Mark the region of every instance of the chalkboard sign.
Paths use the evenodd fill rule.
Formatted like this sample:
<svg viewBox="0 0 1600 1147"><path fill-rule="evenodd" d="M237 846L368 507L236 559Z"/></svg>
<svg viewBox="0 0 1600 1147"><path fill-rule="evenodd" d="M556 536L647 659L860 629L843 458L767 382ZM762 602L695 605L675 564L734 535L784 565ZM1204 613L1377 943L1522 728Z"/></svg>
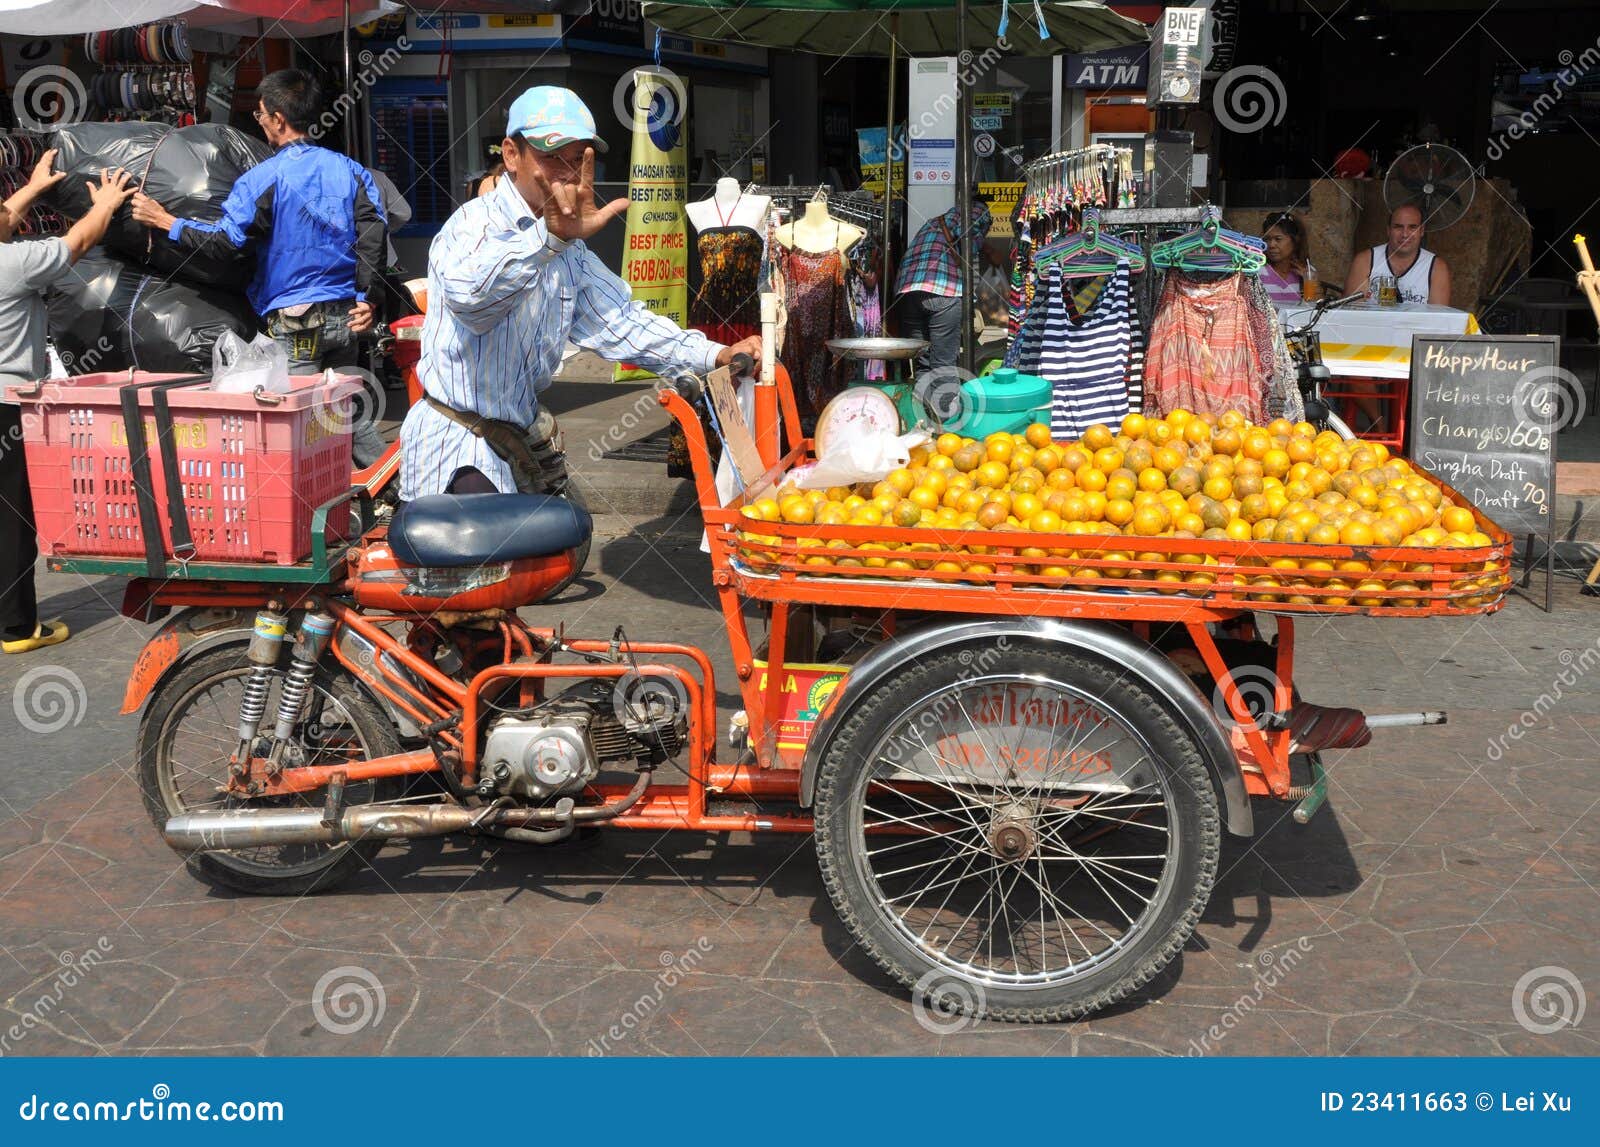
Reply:
<svg viewBox="0 0 1600 1147"><path fill-rule="evenodd" d="M1411 363L1412 459L1456 489L1510 533L1550 535L1553 518L1555 435L1573 398L1559 369L1559 341L1556 337L1448 336L1413 336Z"/></svg>

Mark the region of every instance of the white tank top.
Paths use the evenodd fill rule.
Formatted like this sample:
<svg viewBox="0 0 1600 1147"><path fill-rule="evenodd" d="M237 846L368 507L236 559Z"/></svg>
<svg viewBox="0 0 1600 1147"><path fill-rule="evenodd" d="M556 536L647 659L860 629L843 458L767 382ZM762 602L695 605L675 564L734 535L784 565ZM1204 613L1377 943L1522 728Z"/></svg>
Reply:
<svg viewBox="0 0 1600 1147"><path fill-rule="evenodd" d="M1421 249L1414 263L1405 274L1397 279L1400 302L1405 303L1429 303L1429 291L1434 254L1426 249ZM1386 245L1379 245L1372 249L1372 265L1371 276L1392 275L1387 258Z"/></svg>

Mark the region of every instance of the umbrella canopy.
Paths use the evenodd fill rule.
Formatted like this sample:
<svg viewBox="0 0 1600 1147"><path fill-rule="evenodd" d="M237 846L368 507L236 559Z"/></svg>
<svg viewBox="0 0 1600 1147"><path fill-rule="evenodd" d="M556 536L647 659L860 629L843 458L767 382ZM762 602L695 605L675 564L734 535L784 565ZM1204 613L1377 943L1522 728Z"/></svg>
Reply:
<svg viewBox="0 0 1600 1147"><path fill-rule="evenodd" d="M190 25L214 27L249 21L248 27L255 30L257 19L266 21L267 34L288 37L340 31L348 12L359 23L400 9L389 0L354 0L346 9L345 0L0 0L0 32L31 36L56 36L117 29L183 14Z"/></svg>
<svg viewBox="0 0 1600 1147"><path fill-rule="evenodd" d="M1008 5L990 0L969 0L966 13L967 43L957 44L956 17L957 0L648 0L642 6L644 18L669 31L701 39L720 40L839 56L888 56L894 54L916 56L950 56L962 49L982 50L996 45L1002 21L1011 54L1039 56L1113 48L1148 41L1147 26L1117 13L1096 0L1016 0ZM1048 38L1038 36L1038 22L1042 18L1050 34ZM891 31L891 16L898 16L898 30Z"/></svg>

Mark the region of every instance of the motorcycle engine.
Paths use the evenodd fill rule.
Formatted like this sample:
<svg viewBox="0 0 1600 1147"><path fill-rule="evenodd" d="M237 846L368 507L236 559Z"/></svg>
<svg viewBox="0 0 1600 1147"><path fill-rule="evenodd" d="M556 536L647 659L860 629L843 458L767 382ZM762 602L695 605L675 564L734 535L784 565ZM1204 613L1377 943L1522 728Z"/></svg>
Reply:
<svg viewBox="0 0 1600 1147"><path fill-rule="evenodd" d="M608 682L584 683L542 704L499 717L490 724L483 754L482 789L536 801L580 791L607 765L654 766L676 755L687 741L687 715L660 710L620 709L613 702L613 690Z"/></svg>

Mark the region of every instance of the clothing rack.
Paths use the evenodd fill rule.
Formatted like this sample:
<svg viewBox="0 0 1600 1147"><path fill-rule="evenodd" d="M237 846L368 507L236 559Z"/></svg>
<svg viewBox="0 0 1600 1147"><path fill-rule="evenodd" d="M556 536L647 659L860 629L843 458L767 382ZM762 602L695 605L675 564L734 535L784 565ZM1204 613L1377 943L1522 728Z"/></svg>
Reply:
<svg viewBox="0 0 1600 1147"><path fill-rule="evenodd" d="M1162 208L1148 207L1125 209L1107 209L1101 213L1101 224L1104 229L1121 234L1137 234L1140 247L1144 252L1148 263L1155 245L1165 232L1180 228L1198 226L1206 214L1206 207ZM1155 307L1156 274L1147 273L1139 277L1137 287L1142 315L1151 316Z"/></svg>

